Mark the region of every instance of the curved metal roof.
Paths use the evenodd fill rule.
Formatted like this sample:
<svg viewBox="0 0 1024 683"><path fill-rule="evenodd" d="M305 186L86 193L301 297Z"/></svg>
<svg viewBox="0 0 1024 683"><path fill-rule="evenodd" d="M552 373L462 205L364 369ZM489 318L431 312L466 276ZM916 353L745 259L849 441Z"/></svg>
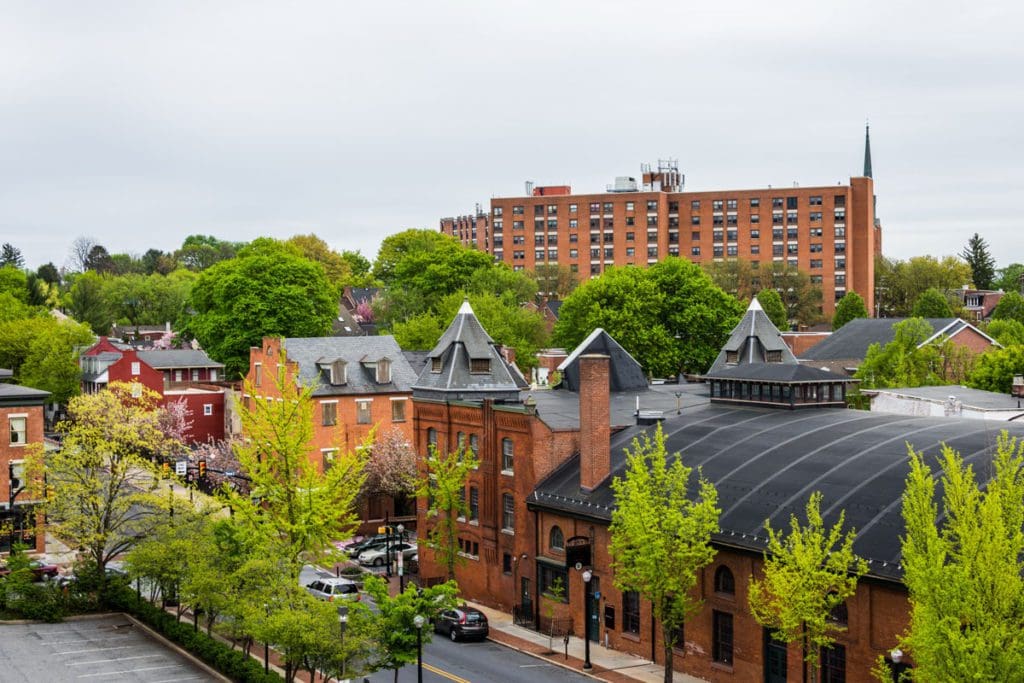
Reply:
<svg viewBox="0 0 1024 683"><path fill-rule="evenodd" d="M855 551L869 561L868 575L898 581L902 577L900 537L904 532L900 501L909 467L907 443L931 456L939 454L943 442L960 452L966 463L973 464L979 479L986 479L997 437L1002 429L1024 438L1024 425L951 418L908 417L850 410L821 410L794 412L711 404L670 419L663 424L670 452L679 451L688 465L701 467L704 475L717 486L722 513L717 543L760 552L766 544L765 519L776 529L787 526L791 513L803 517L803 509L811 492L822 491L825 523L832 524L845 509L847 527L856 528ZM571 458L540 484L528 500L531 507L546 508L608 521L615 501L608 480L589 494L579 488L579 457ZM626 467L622 448L646 428L632 427L612 437L612 475L620 476Z"/></svg>

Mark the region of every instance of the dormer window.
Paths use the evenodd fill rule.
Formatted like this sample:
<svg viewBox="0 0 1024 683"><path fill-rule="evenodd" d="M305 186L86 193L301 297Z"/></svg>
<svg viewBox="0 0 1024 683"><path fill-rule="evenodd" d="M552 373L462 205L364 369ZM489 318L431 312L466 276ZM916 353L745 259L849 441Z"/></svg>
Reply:
<svg viewBox="0 0 1024 683"><path fill-rule="evenodd" d="M332 362L330 366L330 384L335 386L347 384L347 363L343 360L339 359Z"/></svg>
<svg viewBox="0 0 1024 683"><path fill-rule="evenodd" d="M726 362L730 364L738 364L738 351L726 351Z"/></svg>
<svg viewBox="0 0 1024 683"><path fill-rule="evenodd" d="M391 382L391 364L390 360L385 358L378 361L376 365L376 380L378 384L386 384Z"/></svg>
<svg viewBox="0 0 1024 683"><path fill-rule="evenodd" d="M768 350L766 356L766 362L771 363L782 363L782 350Z"/></svg>
<svg viewBox="0 0 1024 683"><path fill-rule="evenodd" d="M442 372L442 368L443 364L441 357L435 357L431 359L431 373L438 373Z"/></svg>
<svg viewBox="0 0 1024 683"><path fill-rule="evenodd" d="M471 374L486 374L490 372L490 358L484 358L482 359L470 359L470 370Z"/></svg>

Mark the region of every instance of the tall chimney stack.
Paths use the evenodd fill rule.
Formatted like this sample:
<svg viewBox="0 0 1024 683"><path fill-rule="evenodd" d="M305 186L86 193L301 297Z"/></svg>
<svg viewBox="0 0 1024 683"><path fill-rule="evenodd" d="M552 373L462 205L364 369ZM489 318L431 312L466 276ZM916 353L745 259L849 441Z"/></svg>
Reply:
<svg viewBox="0 0 1024 683"><path fill-rule="evenodd" d="M611 472L610 451L610 388L609 373L610 357L603 354L586 354L579 357L580 384L579 389L580 431L580 487L590 492L607 479Z"/></svg>

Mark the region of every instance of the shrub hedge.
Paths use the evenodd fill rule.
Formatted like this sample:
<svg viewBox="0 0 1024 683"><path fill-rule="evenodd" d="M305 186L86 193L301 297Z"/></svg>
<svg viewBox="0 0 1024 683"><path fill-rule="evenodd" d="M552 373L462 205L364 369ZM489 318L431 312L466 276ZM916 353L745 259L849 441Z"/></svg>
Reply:
<svg viewBox="0 0 1024 683"><path fill-rule="evenodd" d="M201 631L195 631L192 625L179 622L174 616L144 600L140 601L135 592L126 587L117 587L110 591L107 602L111 608L127 612L231 679L248 683L282 683L283 678L275 672L264 672L263 665L240 650L235 650Z"/></svg>

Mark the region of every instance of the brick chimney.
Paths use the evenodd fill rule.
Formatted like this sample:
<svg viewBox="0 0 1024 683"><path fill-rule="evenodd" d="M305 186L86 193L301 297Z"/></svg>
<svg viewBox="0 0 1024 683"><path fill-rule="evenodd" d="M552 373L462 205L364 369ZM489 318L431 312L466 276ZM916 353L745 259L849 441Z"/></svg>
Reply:
<svg viewBox="0 0 1024 683"><path fill-rule="evenodd" d="M587 491L593 490L610 475L610 405L609 356L601 354L586 354L579 357L580 454L580 487Z"/></svg>

